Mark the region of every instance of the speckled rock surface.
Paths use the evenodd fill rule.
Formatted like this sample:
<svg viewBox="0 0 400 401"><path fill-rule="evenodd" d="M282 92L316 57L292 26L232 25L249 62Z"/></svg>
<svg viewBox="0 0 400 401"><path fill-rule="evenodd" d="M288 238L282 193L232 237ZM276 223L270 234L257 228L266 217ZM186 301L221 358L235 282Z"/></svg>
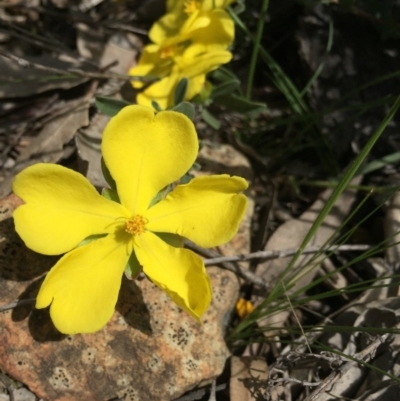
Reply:
<svg viewBox="0 0 400 401"><path fill-rule="evenodd" d="M202 146L198 156L197 161L201 166L200 174L202 173L223 174L238 175L250 181L253 177L253 172L250 164L246 157L240 153L233 147L227 144L218 144L202 142Z"/></svg>
<svg viewBox="0 0 400 401"><path fill-rule="evenodd" d="M38 397L48 401L102 401L117 399L141 401L167 401L178 397L186 391L210 380L220 374L229 355L223 337L224 331L238 296L239 284L235 274L212 266L209 270L213 288L213 303L204 316L202 326L180 309L161 291L146 279L130 282L124 278L115 314L105 328L95 334L68 336L60 334L51 323L47 310L35 310L32 302L0 314L0 368L12 377L27 385ZM26 248L15 232L11 213L20 200L12 195L0 201L0 305L5 305L17 300L34 299L47 271L58 258L39 255ZM224 254L248 252L251 205L238 235L228 244L220 249ZM234 149L229 149L231 165L247 164ZM222 159L228 152L223 148L212 153L214 161L224 163Z"/></svg>
<svg viewBox="0 0 400 401"><path fill-rule="evenodd" d="M86 400L103 401L115 399L142 401L164 401L176 398L186 391L219 375L229 354L223 339L223 332L238 296L239 283L234 274L216 267L208 268L213 288L213 302L203 319L202 326L180 309L161 291L146 279L132 282L124 278L116 311L111 321L98 334L66 336L59 333L51 323L47 310L35 310L32 302L0 314L0 367L12 377L24 383L39 397L49 401L65 401ZM6 305L16 300L34 299L46 273L58 258L39 255L27 249L15 233L11 214L19 199L11 196L0 201L0 305ZM221 248L221 252L227 254L248 252L251 206L239 232L231 243ZM227 153L222 148L220 152L213 150L212 158L218 162L218 154L223 156Z"/></svg>
<svg viewBox="0 0 400 401"><path fill-rule="evenodd" d="M117 396L129 400L165 400L172 399L203 381L212 378L220 373L229 354L223 340L223 321L237 296L238 286L236 279L231 273L212 267L209 271L212 281L214 293L212 306L203 318L203 327L181 310L162 292L146 279L139 282L130 282L124 279L116 311L110 323L98 333L87 335L64 336L53 327L46 310L35 310L31 303L0 314L0 367L11 376L24 383L38 396L47 400L108 400ZM16 299L34 298L46 271L53 265L55 258L45 257L28 251L14 233L12 218L0 223L1 238L0 247L0 304L5 305Z"/></svg>

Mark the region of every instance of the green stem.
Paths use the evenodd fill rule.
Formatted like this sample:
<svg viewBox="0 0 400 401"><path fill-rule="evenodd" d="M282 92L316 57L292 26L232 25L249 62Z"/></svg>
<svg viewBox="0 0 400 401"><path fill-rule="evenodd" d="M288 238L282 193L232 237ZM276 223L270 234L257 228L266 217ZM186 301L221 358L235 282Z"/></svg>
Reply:
<svg viewBox="0 0 400 401"><path fill-rule="evenodd" d="M263 32L265 21L265 17L269 4L269 0L264 0L262 6L260 14L260 18L258 22L256 35L253 48L250 65L247 84L246 93L246 98L250 100L255 72L261 40Z"/></svg>

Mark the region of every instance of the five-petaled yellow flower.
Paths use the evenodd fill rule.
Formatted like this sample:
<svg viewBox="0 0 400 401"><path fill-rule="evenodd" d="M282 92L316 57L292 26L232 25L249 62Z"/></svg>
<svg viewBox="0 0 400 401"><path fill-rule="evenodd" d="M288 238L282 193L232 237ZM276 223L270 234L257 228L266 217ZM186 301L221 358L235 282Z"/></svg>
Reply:
<svg viewBox="0 0 400 401"><path fill-rule="evenodd" d="M152 206L152 200L160 190L183 176L194 163L198 149L197 134L191 121L179 112L165 111L154 115L152 108L134 105L123 108L109 123L103 133L102 152L105 163L116 183L120 203L102 197L83 175L61 166L52 164L35 164L18 174L13 185L14 192L26 202L14 212L16 230L30 249L48 255L65 254L48 273L38 293L35 307L44 308L50 305L50 315L57 329L66 334L95 332L103 327L113 315L124 271L131 255L135 254L146 275L181 307L199 320L209 305L211 298L211 286L201 258L189 250L167 244L161 238L165 232L185 237L203 247L213 247L229 241L236 233L246 207L246 196L238 193L247 188L247 182L242 178L225 175L206 176L195 178L185 185L178 185L162 200ZM97 233L104 236L85 245L78 246L86 238Z"/></svg>

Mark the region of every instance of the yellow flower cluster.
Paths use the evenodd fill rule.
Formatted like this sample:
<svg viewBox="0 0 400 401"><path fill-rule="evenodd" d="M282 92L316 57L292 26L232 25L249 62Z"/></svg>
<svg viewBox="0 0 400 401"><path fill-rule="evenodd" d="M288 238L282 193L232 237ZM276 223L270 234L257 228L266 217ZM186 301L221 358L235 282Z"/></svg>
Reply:
<svg viewBox="0 0 400 401"><path fill-rule="evenodd" d="M138 104L150 106L152 101L156 101L163 109L174 105L174 95L177 84L184 78L188 78L188 86L185 99L190 100L197 94L199 94L205 82L206 74L231 60L232 55L227 49L234 40L234 25L233 21L224 9L235 0L167 0L167 13L153 25L149 33L152 43L145 47L137 65L129 71L129 75L156 77L160 79L145 88L143 82L133 81L133 86L137 89L143 89L137 96Z"/></svg>

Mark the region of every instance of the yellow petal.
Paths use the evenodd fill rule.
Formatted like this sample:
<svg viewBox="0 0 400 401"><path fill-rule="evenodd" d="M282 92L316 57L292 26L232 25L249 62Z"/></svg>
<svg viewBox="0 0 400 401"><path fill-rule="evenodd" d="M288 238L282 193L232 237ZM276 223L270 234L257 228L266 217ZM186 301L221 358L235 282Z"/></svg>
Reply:
<svg viewBox="0 0 400 401"><path fill-rule="evenodd" d="M182 10L182 12L183 14L184 4L186 0L167 0L166 5L166 10L168 14L170 13L174 13L178 12Z"/></svg>
<svg viewBox="0 0 400 401"><path fill-rule="evenodd" d="M155 195L167 185L183 176L194 163L198 150L198 139L193 123L187 117L180 113L171 111L163 111L154 116L154 111L148 107L136 105L124 107L108 124L103 134L102 151L105 162L117 185L117 190L122 204L131 211L132 215L144 213Z"/></svg>
<svg viewBox="0 0 400 401"><path fill-rule="evenodd" d="M129 74L131 75L144 76L148 75L161 78L169 75L173 65L172 59L168 58L161 58L162 49L159 45L151 44L144 48L142 53L136 66L130 69ZM136 80L132 80L131 82L134 88L139 89L143 87L146 83Z"/></svg>
<svg viewBox="0 0 400 401"><path fill-rule="evenodd" d="M143 105L151 106L151 102L154 100L159 104L162 109L166 109L166 108L174 105L174 96L176 87L180 80L186 76L178 72L175 72L176 68L174 68L174 71L168 76L154 83L137 95L137 103ZM205 74L203 74L189 78L187 90L185 96L185 100L190 100L200 92L205 82Z"/></svg>
<svg viewBox="0 0 400 401"><path fill-rule="evenodd" d="M198 55L197 54L204 51L203 45L199 44L200 45L192 45L187 48L184 53L181 60L178 65L181 72L181 75L190 79L199 75L204 74L216 69L221 65L227 63L231 60L232 56L231 52L225 51L219 51L209 52Z"/></svg>
<svg viewBox="0 0 400 401"><path fill-rule="evenodd" d="M150 85L145 89L137 95L137 103L141 105L147 106L151 106L151 102L155 100L163 110L170 106L173 106L175 89L180 79L180 75L175 72L173 72L166 77L161 79Z"/></svg>
<svg viewBox="0 0 400 401"><path fill-rule="evenodd" d="M195 44L199 43L205 45L205 51L224 50L234 41L234 23L229 14L222 10L217 9L207 12L199 12L195 19L189 18L181 30L181 35L185 35L189 39Z"/></svg>
<svg viewBox="0 0 400 401"><path fill-rule="evenodd" d="M229 241L236 233L245 212L247 204L246 196L237 193L247 188L247 181L239 177L231 177L227 175L218 175L214 176L204 176L195 178L188 184L178 186L163 200L148 210L145 215L149 222L146 227L152 232L168 232L178 234L191 240L202 247L211 247L220 245Z"/></svg>
<svg viewBox="0 0 400 401"><path fill-rule="evenodd" d="M139 261L143 267L144 272L156 285L167 293L177 305L188 312L195 318L200 321L200 317L204 314L210 303L211 299L211 285L203 263L200 257L194 253L186 249L173 247L167 244L154 234L150 232L135 237L134 248Z"/></svg>
<svg viewBox="0 0 400 401"><path fill-rule="evenodd" d="M201 3L201 8L202 10L206 10L208 11L217 8L224 8L237 0L202 0Z"/></svg>
<svg viewBox="0 0 400 401"><path fill-rule="evenodd" d="M58 165L40 163L27 168L17 175L13 184L13 192L24 200L25 204L17 208L13 215L15 223L16 230L29 248L42 254L53 255L64 253L78 245L82 240L91 235L112 232L115 227L111 226L115 219L122 216L130 217L130 213L121 205L101 196L85 177L74 171Z"/></svg>
<svg viewBox="0 0 400 401"><path fill-rule="evenodd" d="M149 37L151 41L157 44L162 44L166 39L171 37L179 33L179 29L182 24L186 18L186 14L182 13L177 14L173 13L168 13L163 16L153 24L149 32Z"/></svg>
<svg viewBox="0 0 400 401"><path fill-rule="evenodd" d="M163 108L173 106L175 89L178 83L183 77L189 80L187 93L184 99L189 100L199 93L205 81L205 74L217 68L221 65L230 61L232 56L231 52L225 51L217 51L204 53L205 50L204 45L191 45L185 52L179 63L174 65L170 74L166 77L152 84L137 95L137 104L150 106L153 99Z"/></svg>
<svg viewBox="0 0 400 401"><path fill-rule="evenodd" d="M175 36L176 37L176 42L182 42L189 39L193 41L202 39L199 35L194 38L187 37L188 33L188 25L192 24L194 20L198 19L206 13L217 11L220 11L235 0L217 0L197 1L198 10L195 6L192 13L185 13L185 1L179 0L174 0L167 2L167 13L154 23L149 33L149 36L152 42L159 44ZM211 33L212 28L210 28L206 34ZM200 22L196 20L196 24L200 24ZM218 37L216 37L216 41L218 42ZM207 23L205 20L202 24ZM231 22L233 32L233 21L232 24ZM225 18L221 13L220 15Z"/></svg>
<svg viewBox="0 0 400 401"><path fill-rule="evenodd" d="M66 334L85 333L92 333L102 328L113 315L118 296L124 269L129 259L128 244L130 236L121 233L119 239L113 233L104 238L94 241L87 245L75 249L63 256L47 275L39 291L36 302L36 308L44 308L50 305L50 315L55 326L59 331Z"/></svg>
<svg viewBox="0 0 400 401"><path fill-rule="evenodd" d="M187 91L185 96L185 100L190 100L195 96L200 93L206 81L205 74L203 74L195 77L189 80L188 83Z"/></svg>
<svg viewBox="0 0 400 401"><path fill-rule="evenodd" d="M176 42L174 43L190 40L192 45L203 44L204 52L210 52L216 50L225 50L232 44L234 37L234 23L231 17L224 10L216 9L214 10L197 12L191 15L180 28L179 34L172 37L168 37L164 42Z"/></svg>

